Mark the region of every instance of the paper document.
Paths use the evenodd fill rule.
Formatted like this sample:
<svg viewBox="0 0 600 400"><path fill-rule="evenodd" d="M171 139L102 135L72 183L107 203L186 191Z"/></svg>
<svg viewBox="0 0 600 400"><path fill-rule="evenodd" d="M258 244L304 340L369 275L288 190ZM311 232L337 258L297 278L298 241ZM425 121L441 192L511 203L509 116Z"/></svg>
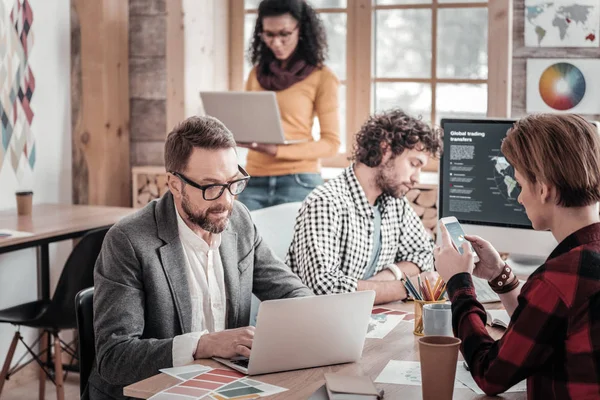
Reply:
<svg viewBox="0 0 600 400"><path fill-rule="evenodd" d="M464 366L461 361L457 367L456 379L477 394L481 395L485 394L483 390L481 390L474 380L470 372ZM526 392L526 379L506 391L505 393L516 392Z"/></svg>
<svg viewBox="0 0 600 400"><path fill-rule="evenodd" d="M382 339L394 329L398 324L400 322L406 319L411 313L378 307L378 308L373 309L368 327L366 338L378 339Z"/></svg>
<svg viewBox="0 0 600 400"><path fill-rule="evenodd" d="M421 370L420 362L416 361L403 361L391 360L376 379L375 383L384 383L406 385L421 386ZM469 389L459 381L455 379L455 389ZM457 365L457 371L459 367L464 369L462 362Z"/></svg>
<svg viewBox="0 0 600 400"><path fill-rule="evenodd" d="M31 232L17 231L7 229L0 229L0 239L7 238L11 238L26 237L34 235Z"/></svg>

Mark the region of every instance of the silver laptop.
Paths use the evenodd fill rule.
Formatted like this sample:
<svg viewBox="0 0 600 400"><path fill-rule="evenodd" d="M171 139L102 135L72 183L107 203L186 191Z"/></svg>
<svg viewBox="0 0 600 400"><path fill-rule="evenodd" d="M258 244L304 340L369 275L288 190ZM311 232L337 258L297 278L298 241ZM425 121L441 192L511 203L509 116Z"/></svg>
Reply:
<svg viewBox="0 0 600 400"><path fill-rule="evenodd" d="M230 91L226 92L201 92L200 95L206 114L220 120L233 134L236 142L245 143L290 144L304 142L309 140L285 140L275 93L270 91L258 92L249 92Z"/></svg>
<svg viewBox="0 0 600 400"><path fill-rule="evenodd" d="M350 293L275 300L261 302L258 313L257 322L250 358L240 357L232 359L213 358L218 361L245 374L254 375L359 361L361 357L375 297L375 291L359 291Z"/></svg>

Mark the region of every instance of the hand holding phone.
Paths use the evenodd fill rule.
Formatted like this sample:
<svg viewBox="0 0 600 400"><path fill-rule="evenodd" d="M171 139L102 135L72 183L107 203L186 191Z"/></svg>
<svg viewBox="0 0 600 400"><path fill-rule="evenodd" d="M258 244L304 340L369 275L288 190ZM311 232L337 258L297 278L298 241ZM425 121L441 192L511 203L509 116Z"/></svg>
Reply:
<svg viewBox="0 0 600 400"><path fill-rule="evenodd" d="M460 254L463 254L463 250L462 245L466 242L468 243L474 255L474 263L480 262L477 254L469 241L465 239L465 234L461 226L456 217L446 217L439 220L446 228L450 236L453 243Z"/></svg>

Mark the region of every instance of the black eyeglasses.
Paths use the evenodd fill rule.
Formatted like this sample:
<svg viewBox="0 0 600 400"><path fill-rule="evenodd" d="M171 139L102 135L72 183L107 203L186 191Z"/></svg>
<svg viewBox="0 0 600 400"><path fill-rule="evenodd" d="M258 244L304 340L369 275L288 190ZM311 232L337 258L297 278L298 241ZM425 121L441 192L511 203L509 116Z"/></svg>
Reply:
<svg viewBox="0 0 600 400"><path fill-rule="evenodd" d="M223 193L226 187L232 195L236 196L242 193L245 189L250 178L249 174L240 166L238 167L239 172L242 173L243 177L227 183L225 184L217 184L201 185L189 179L179 172L169 171L172 174L180 179L187 184L202 191L204 200L211 201L218 199Z"/></svg>
<svg viewBox="0 0 600 400"><path fill-rule="evenodd" d="M294 28L290 31L282 31L278 33L271 32L267 31L264 31L259 34L262 40L266 43L271 44L278 36L281 40L282 44L287 43L290 39L293 33L299 28L299 24Z"/></svg>

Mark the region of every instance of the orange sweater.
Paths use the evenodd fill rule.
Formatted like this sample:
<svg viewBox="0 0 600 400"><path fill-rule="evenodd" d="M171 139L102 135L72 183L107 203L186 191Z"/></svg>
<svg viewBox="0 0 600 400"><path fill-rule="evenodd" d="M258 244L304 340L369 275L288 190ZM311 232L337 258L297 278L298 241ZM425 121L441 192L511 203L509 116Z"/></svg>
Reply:
<svg viewBox="0 0 600 400"><path fill-rule="evenodd" d="M301 173L320 173L320 158L331 157L337 154L340 144L339 107L338 95L339 81L333 72L327 66L314 71L305 79L284 90L275 92L278 104L286 140L310 139L310 141L296 144L284 145L279 145L276 156L272 156L249 150L247 160L246 169L251 176L277 176ZM245 86L247 91L263 91L256 77L256 69L252 68ZM319 120L321 135L319 140L315 141L312 136L312 130L315 114Z"/></svg>

